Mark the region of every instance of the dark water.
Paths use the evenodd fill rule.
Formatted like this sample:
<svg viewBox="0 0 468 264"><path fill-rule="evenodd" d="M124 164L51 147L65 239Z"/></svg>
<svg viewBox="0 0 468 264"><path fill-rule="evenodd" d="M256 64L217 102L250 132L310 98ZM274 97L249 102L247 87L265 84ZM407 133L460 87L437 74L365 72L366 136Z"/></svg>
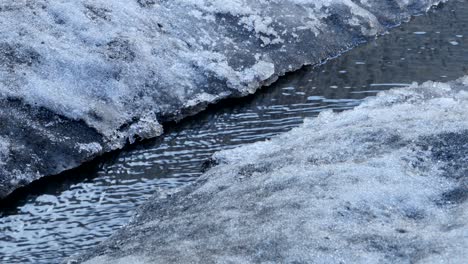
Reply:
<svg viewBox="0 0 468 264"><path fill-rule="evenodd" d="M297 126L307 117L314 117L325 109L346 110L358 105L363 98L374 95L378 91L394 87L427 80L446 81L468 74L468 3L464 1L452 1L451 3L427 15L422 16L367 45L353 50L342 56L314 69L308 68L284 77L271 87L264 89L254 96L238 100L225 101L203 113L178 124L169 126L164 137L143 143L116 154L57 178L41 181L28 190L28 195L20 195L3 206L0 212L0 263L57 263L64 257L93 246L109 236L128 221L134 209L155 193L161 195L171 192L195 180L202 172L203 164L216 151L268 138Z"/></svg>

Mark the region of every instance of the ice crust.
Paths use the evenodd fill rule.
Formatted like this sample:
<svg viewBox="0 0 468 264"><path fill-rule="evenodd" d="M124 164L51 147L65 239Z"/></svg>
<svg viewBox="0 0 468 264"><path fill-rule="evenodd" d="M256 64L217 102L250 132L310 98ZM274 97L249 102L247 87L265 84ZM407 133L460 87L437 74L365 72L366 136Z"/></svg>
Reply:
<svg viewBox="0 0 468 264"><path fill-rule="evenodd" d="M50 121L60 118L83 123L98 134L92 141L101 144L101 153L119 148L140 138L149 138L162 134L162 121L179 119L203 109L206 105L227 97L247 95L272 82L280 75L299 68L305 64L315 64L334 56L378 34L439 2L435 0L360 1L340 0L292 0L276 1L254 0L133 0L129 1L105 0L2 0L0 4L0 101L21 101L20 107L30 107L50 112ZM61 170L45 170L37 163L47 163L42 154L33 152L31 156L38 156L27 163L31 171L40 176L57 173ZM93 152L84 156L74 153L70 164L76 164L100 154ZM47 127L33 127L36 117L32 115L30 129L23 134L47 133ZM34 148L31 142L18 142L28 148ZM77 142L68 148L80 151L75 145L89 142ZM15 110L0 108L0 112L11 112ZM43 142L49 148L55 141ZM65 132L63 138L74 137ZM8 193L0 193L1 198ZM8 133L0 136L10 137ZM8 175L14 175L10 169ZM31 177L28 182L38 177Z"/></svg>
<svg viewBox="0 0 468 264"><path fill-rule="evenodd" d="M168 198L155 198L142 207L131 223L98 247L75 259L80 263L111 263L133 258L141 263L464 263L468 257L468 174L468 76L451 83L430 82L380 93L377 97L371 98L355 109L343 113L323 112L318 118L306 120L303 126L270 140L216 153L214 157L218 164L201 177L195 185Z"/></svg>

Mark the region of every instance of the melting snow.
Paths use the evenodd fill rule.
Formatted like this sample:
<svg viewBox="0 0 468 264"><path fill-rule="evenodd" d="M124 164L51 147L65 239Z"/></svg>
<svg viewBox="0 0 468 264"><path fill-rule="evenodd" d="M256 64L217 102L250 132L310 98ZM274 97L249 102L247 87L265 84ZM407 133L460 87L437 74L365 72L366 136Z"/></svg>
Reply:
<svg viewBox="0 0 468 264"><path fill-rule="evenodd" d="M270 140L220 152L214 155L219 164L202 176L197 184L171 197L164 199L155 198L140 209L132 223L100 246L86 255L87 263L113 263L123 256L144 256L143 263L159 262L164 263L342 263L463 263L467 258L468 202L466 173L468 169L468 76L452 83L438 83L430 82L380 93L355 109L341 113L325 112L315 119L306 120L303 126Z"/></svg>

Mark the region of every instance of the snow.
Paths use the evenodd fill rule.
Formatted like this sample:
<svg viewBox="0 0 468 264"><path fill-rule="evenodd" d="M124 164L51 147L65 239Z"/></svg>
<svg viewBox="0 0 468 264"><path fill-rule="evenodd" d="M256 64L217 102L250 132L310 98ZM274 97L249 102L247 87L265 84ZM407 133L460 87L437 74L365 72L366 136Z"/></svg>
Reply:
<svg viewBox="0 0 468 264"><path fill-rule="evenodd" d="M133 256L128 256L130 257L125 257L121 259L117 260L117 262L112 262L115 264L130 264L128 263L137 264L143 264L148 263L149 260L144 258L145 257ZM110 261L109 259L98 257L97 259L92 262L93 263L105 263Z"/></svg>
<svg viewBox="0 0 468 264"><path fill-rule="evenodd" d="M5 164L6 159L9 158L9 154L10 144L8 140L4 138L0 137L0 165Z"/></svg>
<svg viewBox="0 0 468 264"><path fill-rule="evenodd" d="M83 143L78 143L77 146L79 152L88 152L94 154L101 153L103 149L101 145L97 142L91 142L93 143L81 144Z"/></svg>
<svg viewBox="0 0 468 264"><path fill-rule="evenodd" d="M2 182L8 182L15 177L15 171L36 176L21 181L23 185L39 177L58 173L62 170L71 168L102 153L120 148L139 139L156 137L163 133L161 122L179 120L200 111L209 104L224 98L244 96L253 93L262 86L271 84L281 75L309 64L318 64L386 31L390 27L399 24L437 4L439 0L397 0L389 4L375 0L362 1L358 4L349 0L306 1L302 0L269 1L261 0L178 0L172 1L138 0L125 1L109 0L41 0L33 1L2 0L0 4L0 116L10 127L1 131L0 136L23 147L21 159L14 159L3 167L8 171L0 175L0 198L16 186L5 187ZM102 148L84 152L77 144L87 144L98 141ZM57 147L60 143L67 153L60 159ZM54 152L55 158L45 157L51 153L42 151L40 145ZM23 172L20 164L28 164L30 172ZM28 135L38 136L45 141L28 139ZM37 114L47 112L45 120L38 122L44 117ZM28 160L26 152L29 148L31 153ZM64 125L79 129L73 131ZM18 136L10 131L20 131Z"/></svg>
<svg viewBox="0 0 468 264"><path fill-rule="evenodd" d="M256 143L216 153L214 157L218 164L201 177L198 183L170 197L163 199L156 196L139 210L131 223L107 241L76 259L85 263L111 263L138 256L142 263L416 263L463 263L467 258L468 234L468 197L466 173L468 169L468 76L450 83L429 82L379 93L353 110L340 113L324 112L318 118L306 120L303 126L267 141Z"/></svg>
<svg viewBox="0 0 468 264"><path fill-rule="evenodd" d="M44 106L54 112L75 120L83 120L90 126L98 130L114 147L121 147L127 139L131 140L140 129L149 137L158 136L162 130L146 128L158 125L158 114L174 110L171 106L197 98L200 93L208 93L218 96L219 92L206 87L209 80L206 75L213 75L218 79L226 82L228 88L243 94L252 93L264 82L275 75L284 73L287 69L275 68L275 60L261 47L274 45L273 50L284 49L283 44L305 41L303 34L298 38L291 38L291 34L304 26L311 27L315 34L322 34L330 26L327 17L337 14L347 17L345 23L352 27L358 26L365 37L386 31L372 11L379 8L379 1L367 1L360 6L349 0L307 1L302 0L274 1L218 0L214 1L196 0L161 1L64 1L10 1L1 2L2 15L0 19L1 31L0 55L6 62L1 65L0 97L18 98L32 105ZM438 1L398 1L403 17L425 9L413 10L409 9L415 2L427 8ZM234 66L232 60L238 55L253 62ZM245 50L252 50L260 54L260 59L250 58ZM255 38L238 36L246 33L253 33ZM300 63L313 63L312 56ZM121 127L127 125L129 129L121 131ZM141 118L150 112L155 114ZM134 123L139 129L131 128Z"/></svg>
<svg viewBox="0 0 468 264"><path fill-rule="evenodd" d="M0 100L0 197L4 197L15 189L45 175L53 175L74 167L94 156L102 154L106 149L102 137L98 133L81 122L72 121L56 115L45 109L36 109L31 106L23 105L20 101L10 100Z"/></svg>

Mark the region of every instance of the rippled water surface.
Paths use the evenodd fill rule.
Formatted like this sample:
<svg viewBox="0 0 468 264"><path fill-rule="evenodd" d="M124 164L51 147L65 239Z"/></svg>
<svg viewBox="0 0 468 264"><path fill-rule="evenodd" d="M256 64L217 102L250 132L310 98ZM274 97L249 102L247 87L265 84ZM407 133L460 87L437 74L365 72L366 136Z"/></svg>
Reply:
<svg viewBox="0 0 468 264"><path fill-rule="evenodd" d="M422 16L369 44L351 51L342 56L314 69L308 68L282 78L275 84L250 97L238 100L225 101L201 114L177 124L169 125L165 137L145 142L121 152L110 155L96 163L86 165L75 171L37 183L15 198L4 203L0 212L0 263L57 263L64 257L93 246L109 236L128 221L136 207L153 195L163 195L196 180L202 172L205 163L215 151L265 139L300 125L305 117L313 117L325 109L343 110L351 108L359 104L362 99L389 88L427 80L446 81L468 74L468 3L464 1L454 1L433 13Z"/></svg>

